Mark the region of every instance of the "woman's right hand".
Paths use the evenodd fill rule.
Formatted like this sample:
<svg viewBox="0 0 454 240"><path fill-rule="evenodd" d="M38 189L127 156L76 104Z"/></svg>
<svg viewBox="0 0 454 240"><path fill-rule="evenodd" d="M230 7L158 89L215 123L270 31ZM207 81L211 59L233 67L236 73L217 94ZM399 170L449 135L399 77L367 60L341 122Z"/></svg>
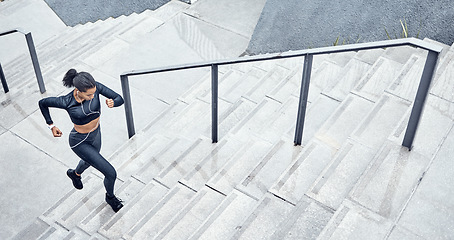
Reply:
<svg viewBox="0 0 454 240"><path fill-rule="evenodd" d="M62 133L55 125L51 130L54 137L61 137L62 135Z"/></svg>

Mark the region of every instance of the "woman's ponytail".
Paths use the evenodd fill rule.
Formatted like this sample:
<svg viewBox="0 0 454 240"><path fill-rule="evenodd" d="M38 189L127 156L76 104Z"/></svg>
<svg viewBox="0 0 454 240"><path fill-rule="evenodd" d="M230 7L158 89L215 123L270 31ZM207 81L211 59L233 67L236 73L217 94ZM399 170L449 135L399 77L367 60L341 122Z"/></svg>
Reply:
<svg viewBox="0 0 454 240"><path fill-rule="evenodd" d="M74 87L73 79L74 81L74 79L77 75L78 74L76 70L75 69L72 69L68 70L64 77L62 81L63 81L63 85L69 88L72 87Z"/></svg>
<svg viewBox="0 0 454 240"><path fill-rule="evenodd" d="M62 81L63 81L63 85L69 88L70 87L74 87L78 89L79 91L84 92L88 89L90 89L96 86L96 83L92 75L86 72L79 72L79 73L74 69L70 69L65 75Z"/></svg>

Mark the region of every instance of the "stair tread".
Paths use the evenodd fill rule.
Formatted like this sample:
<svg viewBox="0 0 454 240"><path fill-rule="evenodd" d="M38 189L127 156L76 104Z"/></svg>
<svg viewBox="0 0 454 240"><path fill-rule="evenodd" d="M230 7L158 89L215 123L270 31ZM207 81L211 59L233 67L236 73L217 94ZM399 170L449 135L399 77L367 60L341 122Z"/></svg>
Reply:
<svg viewBox="0 0 454 240"><path fill-rule="evenodd" d="M206 218L210 216L213 211L225 198L225 196L209 188L205 187L198 191L197 193L189 203L167 224L165 228L161 230L159 234L156 235L155 239L188 239L192 233L196 231L202 224Z"/></svg>
<svg viewBox="0 0 454 240"><path fill-rule="evenodd" d="M372 101L376 101L381 95L394 81L398 76L401 69L403 65L391 60L381 57L372 67L370 70L360 81L354 88L352 92L363 97Z"/></svg>
<svg viewBox="0 0 454 240"><path fill-rule="evenodd" d="M125 236L126 238L141 239L149 239L149 238L157 235L162 228L171 220L174 215L178 213L180 209L186 205L196 193L192 190L184 186L180 185L170 190L168 195L164 197L164 199L153 208L148 211L144 216Z"/></svg>
<svg viewBox="0 0 454 240"><path fill-rule="evenodd" d="M99 233L108 238L118 239L122 237L129 232L134 225L138 223L144 215L145 213L144 209L148 209L154 206L159 203L162 199L168 193L169 189L156 182L152 182L147 184L143 190L133 199L128 202L121 210L122 214L116 214L111 218L100 228L98 230Z"/></svg>
<svg viewBox="0 0 454 240"><path fill-rule="evenodd" d="M226 195L230 193L241 180L243 178L251 171L253 171L254 166L259 163L269 150L271 148L271 144L266 142L260 141L262 142L251 142L245 143L250 146L244 151L240 151L227 162L207 183L207 185Z"/></svg>
<svg viewBox="0 0 454 240"><path fill-rule="evenodd" d="M306 143L299 157L293 161L275 182L269 191L279 197L286 200L288 202L295 204L303 197L326 167L332 160L337 151L337 149L317 140L313 140L310 142Z"/></svg>
<svg viewBox="0 0 454 240"><path fill-rule="evenodd" d="M257 203L257 201L252 198L237 191L232 191L213 213L207 218L202 226L195 232L192 235L189 239L229 239L240 229L239 226L253 210Z"/></svg>
<svg viewBox="0 0 454 240"><path fill-rule="evenodd" d="M294 210L294 206L276 197L267 195L260 202L260 203L254 211L242 225L242 228L232 237L235 239L268 239L272 236L274 232L278 230L281 223L285 221L289 214Z"/></svg>
<svg viewBox="0 0 454 240"><path fill-rule="evenodd" d="M285 141L281 140L273 146L263 159L258 163L255 166L245 177L238 182L238 186L235 187L260 200L268 191L276 180L299 155L303 148L299 146L293 146L292 142Z"/></svg>
<svg viewBox="0 0 454 240"><path fill-rule="evenodd" d="M343 148L340 149L335 158L333 158L331 163L325 169L308 192L307 195L314 199L333 209L338 209L344 199L352 189L357 180L358 180L373 158L375 153L372 149L360 144L355 144L351 141L347 141Z"/></svg>
<svg viewBox="0 0 454 240"><path fill-rule="evenodd" d="M107 203L103 202L98 207L88 214L81 220L77 226L85 232L91 235L95 234L104 224L116 214ZM115 195L124 201L124 205L128 204L138 193L144 189L145 184L136 180L130 178L123 183L116 192Z"/></svg>

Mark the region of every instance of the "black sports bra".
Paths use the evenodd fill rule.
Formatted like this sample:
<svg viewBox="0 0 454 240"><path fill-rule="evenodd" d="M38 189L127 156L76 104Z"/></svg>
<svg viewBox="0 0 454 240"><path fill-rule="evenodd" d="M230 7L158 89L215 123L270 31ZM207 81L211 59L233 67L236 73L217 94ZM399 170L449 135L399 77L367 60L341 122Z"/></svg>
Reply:
<svg viewBox="0 0 454 240"><path fill-rule="evenodd" d="M96 90L94 94L94 98L91 100L86 100L81 103L77 102L73 94L73 91L69 92L67 95L58 97L50 97L39 100L39 106L42 113L45 119L47 124L53 124L49 111L49 107L53 107L67 110L72 122L77 125L82 125L86 124L99 117L101 113L101 106L100 102L99 95L100 94L114 101L114 107L121 106L124 102L123 98L120 95L109 88L98 82L96 82Z"/></svg>

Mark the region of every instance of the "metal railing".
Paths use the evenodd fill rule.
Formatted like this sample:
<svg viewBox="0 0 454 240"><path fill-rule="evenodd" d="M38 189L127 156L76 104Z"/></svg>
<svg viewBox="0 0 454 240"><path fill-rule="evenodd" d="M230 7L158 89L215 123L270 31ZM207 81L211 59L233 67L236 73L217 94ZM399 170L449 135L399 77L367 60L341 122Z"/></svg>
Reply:
<svg viewBox="0 0 454 240"><path fill-rule="evenodd" d="M21 33L25 35L26 40L29 51L34 69L40 91L42 94L46 91L38 59L36 51L31 32L26 32L20 29L15 29L7 31L3 32L0 32L0 37L3 36L15 33ZM5 93L9 92L9 90L3 70L0 63L0 77Z"/></svg>
<svg viewBox="0 0 454 240"><path fill-rule="evenodd" d="M404 46L411 46L420 48L428 51L428 53L419 85L402 145L410 150L412 145L422 112L423 108L435 70L437 63L439 54L442 50L441 46L436 45L414 38L401 39L346 45L311 49L296 51L291 51L282 53L251 56L228 60L211 61L198 63L172 66L166 67L132 71L126 72L120 75L123 94L125 102L125 111L129 138L135 135L135 131L129 84L129 77L148 74L198 68L207 67L211 67L212 117L212 142L218 142L218 66L258 61L263 61L297 57L304 57L302 80L294 141L294 145L301 145L306 111L313 56L316 55L355 51Z"/></svg>

